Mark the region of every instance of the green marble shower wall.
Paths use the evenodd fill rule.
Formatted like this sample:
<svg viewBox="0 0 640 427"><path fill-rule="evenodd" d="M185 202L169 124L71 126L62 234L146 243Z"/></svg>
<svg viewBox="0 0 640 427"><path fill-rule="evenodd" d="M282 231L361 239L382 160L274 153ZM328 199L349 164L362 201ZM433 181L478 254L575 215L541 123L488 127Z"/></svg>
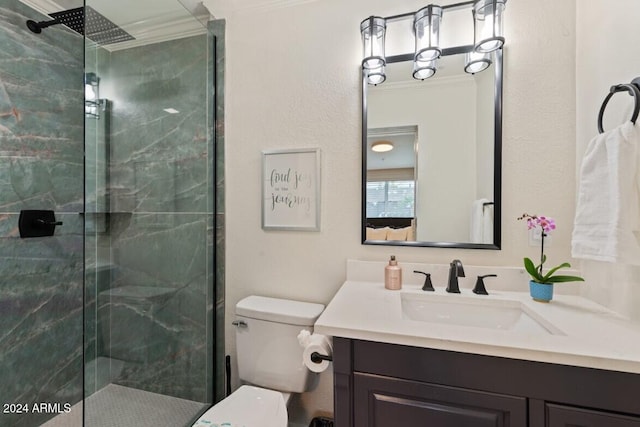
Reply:
<svg viewBox="0 0 640 427"><path fill-rule="evenodd" d="M83 39L63 28L52 28L38 35L32 33L24 26L27 19L42 20L46 18L16 0L3 0L0 4L0 374L1 381L0 390L0 423L3 427L36 426L56 414L33 412L33 403L73 404L82 399L83 264L83 222L80 213L83 208ZM56 219L64 223L56 229L55 237L20 239L18 228L18 216L21 209L47 209L56 211Z"/></svg>

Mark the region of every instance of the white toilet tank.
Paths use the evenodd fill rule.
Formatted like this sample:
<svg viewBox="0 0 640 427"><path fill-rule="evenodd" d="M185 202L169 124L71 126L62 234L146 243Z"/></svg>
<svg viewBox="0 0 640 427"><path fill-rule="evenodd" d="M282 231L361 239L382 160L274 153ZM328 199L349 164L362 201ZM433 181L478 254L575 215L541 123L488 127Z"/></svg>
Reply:
<svg viewBox="0 0 640 427"><path fill-rule="evenodd" d="M310 371L304 366L302 357L303 349L298 342L297 336L303 328L313 332L314 323L324 309L324 305L304 302L257 296L250 296L238 302L236 306L236 341L239 377L244 382L278 391L300 393L306 391L311 386L313 379Z"/></svg>

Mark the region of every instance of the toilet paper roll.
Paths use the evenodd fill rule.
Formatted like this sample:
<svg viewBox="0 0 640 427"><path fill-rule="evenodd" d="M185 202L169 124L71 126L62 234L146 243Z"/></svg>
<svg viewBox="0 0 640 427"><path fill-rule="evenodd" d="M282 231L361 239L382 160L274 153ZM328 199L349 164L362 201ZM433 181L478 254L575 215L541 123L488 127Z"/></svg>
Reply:
<svg viewBox="0 0 640 427"><path fill-rule="evenodd" d="M322 355L332 356L332 346L330 338L324 335L318 334L311 334L303 351L303 363L310 371L318 373L325 371L328 367L330 362L323 359L320 363L313 362L311 359L311 355L316 352Z"/></svg>
<svg viewBox="0 0 640 427"><path fill-rule="evenodd" d="M309 342L311 338L311 332L308 330L304 329L302 330L301 330L297 337L300 346L304 348Z"/></svg>

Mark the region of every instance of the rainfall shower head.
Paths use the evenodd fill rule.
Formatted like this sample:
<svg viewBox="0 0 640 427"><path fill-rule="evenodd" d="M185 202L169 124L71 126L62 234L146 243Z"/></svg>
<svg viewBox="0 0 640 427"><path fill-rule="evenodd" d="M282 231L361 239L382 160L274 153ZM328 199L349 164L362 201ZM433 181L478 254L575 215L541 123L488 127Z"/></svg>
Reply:
<svg viewBox="0 0 640 427"><path fill-rule="evenodd" d="M35 33L41 33L43 28L58 24L62 24L81 35L84 35L91 40L101 45L116 43L135 39L135 38L89 6L86 6L48 14L54 19L47 21L36 22L32 20L28 20L26 24L29 29Z"/></svg>

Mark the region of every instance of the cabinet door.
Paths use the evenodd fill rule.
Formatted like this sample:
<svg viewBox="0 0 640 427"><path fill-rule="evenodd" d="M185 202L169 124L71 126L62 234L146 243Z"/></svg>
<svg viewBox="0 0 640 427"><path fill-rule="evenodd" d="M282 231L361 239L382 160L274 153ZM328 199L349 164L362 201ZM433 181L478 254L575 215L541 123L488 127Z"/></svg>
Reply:
<svg viewBox="0 0 640 427"><path fill-rule="evenodd" d="M599 411L565 406L547 403L546 408L547 420L546 427L640 427L640 418L608 413Z"/></svg>
<svg viewBox="0 0 640 427"><path fill-rule="evenodd" d="M526 427L527 417L527 407L525 398L490 393L374 375L355 373L354 378L354 427L361 427L500 427Z"/></svg>

